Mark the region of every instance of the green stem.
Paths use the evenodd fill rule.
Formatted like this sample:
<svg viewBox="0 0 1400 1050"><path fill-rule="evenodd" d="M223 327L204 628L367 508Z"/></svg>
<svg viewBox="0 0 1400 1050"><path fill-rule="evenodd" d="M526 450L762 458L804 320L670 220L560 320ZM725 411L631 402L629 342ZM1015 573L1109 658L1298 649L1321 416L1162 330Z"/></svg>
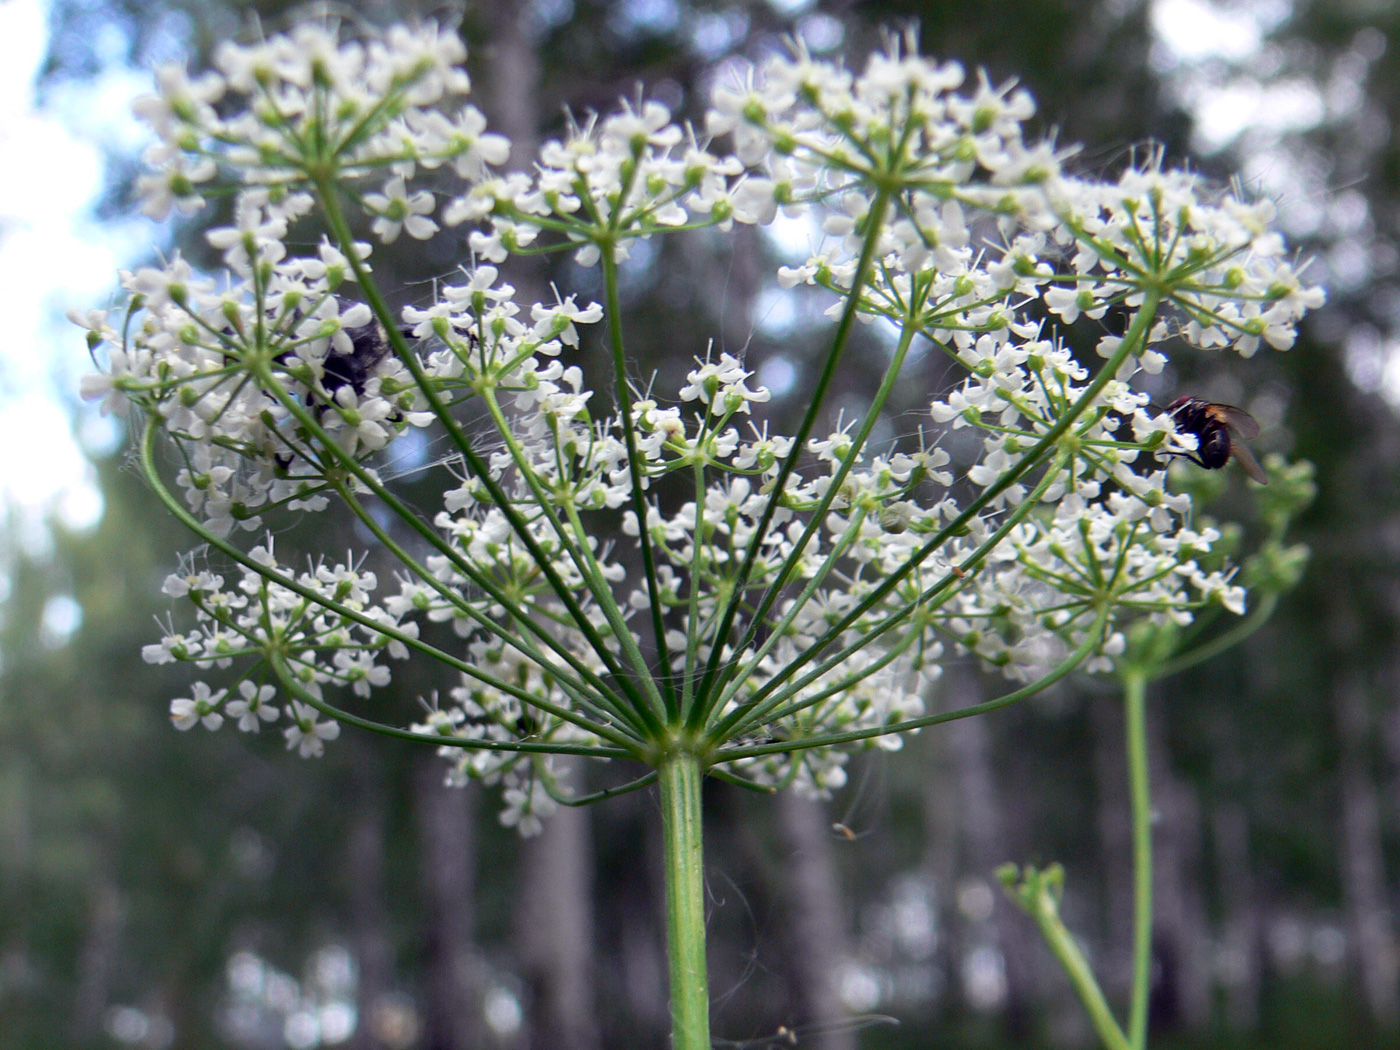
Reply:
<svg viewBox="0 0 1400 1050"><path fill-rule="evenodd" d="M1070 979L1096 1030L1108 1050L1131 1050L1087 962L1075 941L1059 917L1057 906L1047 897L1038 902L1032 913L1048 945Z"/></svg>
<svg viewBox="0 0 1400 1050"><path fill-rule="evenodd" d="M545 741L498 741L473 739L469 737L416 732L362 718L328 703L305 690L294 675L283 656L269 653L267 659L284 688L289 695L333 720L388 737L438 747L458 747L468 750L486 750L509 753L534 754L567 754L595 758L640 758L633 750L620 748L604 748L587 745Z"/></svg>
<svg viewBox="0 0 1400 1050"><path fill-rule="evenodd" d="M869 276L890 196L888 190L879 189L867 215L866 236L844 308L821 374L811 395L807 410L793 439L791 448L776 476L766 488L771 494L754 529L733 589L713 635L712 652L697 693L699 700L696 710L703 715L713 708L705 703L716 677L722 674L730 633L745 599L745 583L753 579L754 568L786 486L805 450L808 438L818 419L844 351L860 305L860 294ZM761 605L766 608L781 590L784 580L775 575L770 581ZM735 652L742 652L749 646L760 628L761 618L755 618Z"/></svg>
<svg viewBox="0 0 1400 1050"><path fill-rule="evenodd" d="M375 619L363 611L346 606L303 584L293 577L254 561L249 555L209 530L189 513L179 499L165 485L154 462L154 444L159 425L147 414L140 442L140 461L144 478L171 514L206 544L228 556L234 562L312 603L427 655L449 667L518 699L528 705L539 703L535 696L513 684L482 671L476 665L437 648L418 637ZM439 743L443 746L466 746L496 750L554 750L532 744L528 747L473 741L469 744L454 742L457 738L418 735L342 714L317 700L310 705L333 717L388 735ZM595 724L574 713L559 709L556 713L565 720L617 745L627 755L634 755L633 742L612 726Z"/></svg>
<svg viewBox="0 0 1400 1050"><path fill-rule="evenodd" d="M1130 666L1124 671L1126 739L1132 811L1134 866L1134 919L1133 978L1128 1033L1130 1050L1144 1050L1146 1043L1148 997L1150 983L1153 903L1152 898L1153 883L1151 822L1152 817L1148 775L1145 704L1147 674L1143 669Z"/></svg>
<svg viewBox="0 0 1400 1050"><path fill-rule="evenodd" d="M659 769L666 875L667 935L673 1029L672 1050L710 1050L708 985L706 960L701 808L701 765L695 754L679 750L665 759Z"/></svg>
<svg viewBox="0 0 1400 1050"><path fill-rule="evenodd" d="M371 534L419 580L423 581L455 608L463 610L477 627L491 632L529 659L542 666L549 666L546 656L533 643L528 631L537 629L535 623L522 616L515 617L515 622L527 627L527 632L507 632L468 603L462 601L434 574L414 559L383 527L342 482L333 486L343 502ZM639 734L642 729L633 723L627 709L600 687L603 683L595 678L595 692L590 694L587 687L557 666L552 672L559 687L579 709L585 709L605 722L613 723Z"/></svg>
<svg viewBox="0 0 1400 1050"><path fill-rule="evenodd" d="M540 511L548 521L561 546L573 562L589 593L594 599L607 620L622 651L631 661L636 679L644 688L652 682L646 662L626 626L622 612L617 608L610 587L593 557L586 533L572 504L563 507L578 543L571 542L570 533L560 518L550 493L546 492L534 470L530 468L528 457L514 435L493 389L485 389L482 394L488 411L520 475L529 487ZM638 714L655 728L660 724L642 704L638 704ZM661 707L659 694L656 698L656 707Z"/></svg>
<svg viewBox="0 0 1400 1050"><path fill-rule="evenodd" d="M607 317L614 367L617 404L628 458L632 509L637 519L639 545L650 606L654 639L660 671L658 675L668 713L675 714L678 710L672 662L664 622L665 609L661 601L652 540L648 524L645 467L639 450L627 373L616 257L612 246L600 246L607 304Z"/></svg>
<svg viewBox="0 0 1400 1050"><path fill-rule="evenodd" d="M732 739L741 724L746 727L769 717L772 710L842 663L853 653L870 644L913 614L921 604L931 604L936 593L960 577L948 574L937 584L922 592L917 602L909 602L866 631L863 635L834 654L827 654L816 668L794 683L791 679L801 668L839 637L829 631L785 667L749 699L737 707L709 733L712 739ZM975 571L989 552L996 548L1015 526L1035 509L1066 461L1058 455L1055 463L1044 475L1035 488L980 547L964 559L958 568L959 573ZM731 685L722 699L721 708L738 692L738 685ZM766 644L760 656L769 650ZM774 699L773 694L780 691L781 695Z"/></svg>
<svg viewBox="0 0 1400 1050"><path fill-rule="evenodd" d="M1003 696L968 707L893 723L856 730L740 747L716 747L709 755L712 764L730 762L739 759L820 747L835 746L893 734L900 734L959 719L986 713L1031 697L1070 674L1099 647L1108 618L1108 608L1098 615L1081 645L1060 664L1041 678Z"/></svg>
<svg viewBox="0 0 1400 1050"><path fill-rule="evenodd" d="M966 531L966 526L990 503L1041 462L1047 453L1116 375L1119 369L1133 353L1144 347L1161 298L1161 293L1149 288L1144 294L1143 302L1113 356L1104 365L1070 408L1011 468L904 561L899 568L891 572L836 623L831 625L783 669L787 677L823 653L832 641L842 635L868 611L879 603L949 538ZM985 544L977 553L922 592L920 601L927 601L951 584L991 548ZM728 624L714 636L719 639L727 638ZM709 687L709 670L701 689L702 694ZM900 612L893 615L901 618L906 613ZM747 578L747 567L740 578Z"/></svg>
<svg viewBox="0 0 1400 1050"><path fill-rule="evenodd" d="M912 323L906 321L897 347L874 398L868 407L859 429L826 491L810 515L802 533L769 583L751 618L750 625L737 651L746 651L757 638L771 609L794 572L812 538L827 522L830 507L844 489L844 482L855 466L894 389L916 332ZM789 608L782 622L771 630L770 640L734 678L729 688L722 690L719 698L711 702L694 725L703 724L703 714L722 709L739 688L738 684L759 664L772 644L787 634L788 627L802 612L828 572L845 552L845 547L839 544L826 555L822 566ZM847 534L853 539L859 532L859 525L854 518Z"/></svg>

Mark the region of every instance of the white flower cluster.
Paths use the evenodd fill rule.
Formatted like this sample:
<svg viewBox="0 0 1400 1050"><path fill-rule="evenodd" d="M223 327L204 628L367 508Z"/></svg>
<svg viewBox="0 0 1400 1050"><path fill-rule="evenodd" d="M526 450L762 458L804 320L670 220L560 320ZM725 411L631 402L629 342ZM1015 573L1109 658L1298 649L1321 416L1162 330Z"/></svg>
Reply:
<svg viewBox="0 0 1400 1050"><path fill-rule="evenodd" d="M489 230L473 231L469 242L474 253L491 262L501 262L512 252L534 243L541 232L562 234L581 246L574 257L585 267L597 264L606 252L613 265L627 258L629 241L683 228L690 223L753 222L759 216L734 195L733 177L741 174L744 166L734 157L716 157L701 147L691 132L671 122L670 112L661 103L647 102L638 111L627 105L621 113L572 128L566 141L549 140L541 149L535 178L520 173L481 182L446 206L443 220L449 224L489 222Z"/></svg>
<svg viewBox="0 0 1400 1050"><path fill-rule="evenodd" d="M141 310L139 321L119 335L101 312L85 316L92 338L110 344L108 371L84 377L82 394L122 413L132 401L161 419L165 430L178 440L185 460L178 479L188 505L218 535L262 528L262 511L283 506L309 511L324 509L334 470L327 443L358 460L382 450L409 426L426 426L434 417L420 407L420 394L400 361L388 354L388 337L367 306L334 294L347 270L343 255L325 243L316 258L286 259L284 221L260 222L257 208L241 211L246 227L224 256L239 279L221 289L177 257L164 267L122 274L122 283ZM211 240L235 231L211 230Z"/></svg>
<svg viewBox="0 0 1400 1050"><path fill-rule="evenodd" d="M462 178L480 178L488 164L503 164L510 146L505 137L485 132L486 118L470 104L446 112L442 109L468 93L471 82L461 64L467 55L459 37L428 24L413 30L397 26L367 45L341 40L326 28L304 23L291 34L246 47L227 41L214 53L215 70L191 80L184 68L171 64L157 71L158 95L139 98L134 109L159 137L143 158L152 171L137 182L145 213L164 219L174 207L189 215L206 205L200 189L229 168L278 219L304 214L314 205L310 194L330 175L341 181L383 176L383 192L364 196L364 206L376 217L375 232L387 243L403 229L420 240L436 230L436 224L423 219L425 196L406 194L405 181L418 169L451 165Z"/></svg>
<svg viewBox="0 0 1400 1050"><path fill-rule="evenodd" d="M909 39L872 59L861 77L799 51L795 58L774 57L742 86L717 89L706 127L714 133L734 132L739 157L749 166L744 195L770 219L778 206L795 215L810 201L824 204L823 230L841 242L839 255L816 254L802 266L782 268L778 277L788 287L805 281L849 293L876 207L895 211L872 245L880 263L860 291L862 312L916 327L939 343L965 346L975 332L1006 327L1016 314L1005 304L1014 299L1043 298L1047 310L1071 324L1082 314L1097 319L1117 305L1137 306L1149 290L1176 306L1184 320L1179 333L1198 347L1233 345L1246 357L1254 353L1261 338L1277 350L1291 346L1296 321L1325 300L1321 288L1305 286L1284 256L1283 238L1267 228L1275 213L1271 202L1248 203L1231 196L1207 201L1199 179L1187 172L1162 170L1157 155L1111 182L1071 178L1060 169L1065 152L1022 140L1022 124L1035 110L1026 92L994 88L983 78L971 97L954 94L964 80L960 65L928 63ZM969 223L978 214L996 218L1002 249L977 243ZM1150 350L1142 365L1160 371L1161 356Z"/></svg>
<svg viewBox="0 0 1400 1050"><path fill-rule="evenodd" d="M186 661L202 669L227 668L241 658L262 658L276 650L294 679L296 692L320 700L324 685L347 687L362 698L389 682L390 671L381 661L385 655L400 659L409 656L405 641L417 638L417 624L399 622L393 614L369 602L377 583L375 575L347 565L318 563L294 577L293 588L274 581L275 576L293 577L277 562L271 538L252 550L235 589L226 588L224 577L206 569L171 574L165 582L163 593L189 602L195 611L193 628L184 632L168 631L160 642L143 647L143 660L154 665ZM193 682L191 697L173 699L169 712L176 729L187 730L199 723L214 731L230 716L244 732L259 732L261 722L277 722L282 712L270 703L277 690L248 676L257 668L252 667L236 682L236 699L225 688L215 691L204 681ZM324 741L337 738L339 724L319 721L314 707L295 699L288 710L293 724L283 732L290 748L298 748L303 758L321 755Z"/></svg>
<svg viewBox="0 0 1400 1050"><path fill-rule="evenodd" d="M960 67L931 63L897 40L858 74L798 51L716 92L703 139L651 102L587 121L543 147L532 173L492 174L508 147L468 105L458 41L429 28L356 45L317 29L218 54L218 74L161 73L161 94L139 106L160 137L143 190L148 211L191 210L224 179L236 189L235 225L209 232L232 277L209 281L179 259L123 277L131 307L119 325L100 313L76 317L108 359L83 390L118 411L133 403L176 445L185 518L243 569L232 592L209 570L172 577L168 592L193 604L197 625L146 649L147 660L225 665L242 656L255 662L229 693L200 682L170 710L180 729L235 718L246 731L277 719L269 670L291 699L289 746L317 755L341 718L376 727L327 700L328 684L367 698L389 683L388 656L421 652L461 674L418 726L377 728L445 746L454 774L504 783L507 821L528 834L571 791L558 783L551 752L658 763L677 745L748 781L822 794L844 782L844 747L895 747L920 721L946 649L975 655L1030 688L1077 668L1111 670L1132 619L1186 622L1205 604L1242 612L1244 592L1206 557L1219 534L1192 526L1190 500L1168 490L1160 457L1193 453L1197 443L1131 385L1138 371L1160 372L1169 336L1252 353L1261 339L1282 350L1322 292L1301 284L1260 204L1204 199L1194 178L1150 164L1108 184L1066 177L1060 152L1022 139L1030 98L983 82L964 95ZM779 284L827 288L837 334L800 428L779 436L759 417L770 395L731 354L699 358L673 402L637 392L624 373L623 318L608 318L618 372L601 395L569 358L604 309L564 296L523 308L494 266L516 251L571 251L582 265L600 265L610 301L631 240L816 210L829 242L805 264L778 271ZM246 555L226 538L277 511L319 511L336 496L398 561L398 593L374 598L375 577L348 564L289 574L263 545ZM441 225L469 224L477 264L426 302L389 314L340 202L339 186L377 176L378 191L353 193L375 238L432 237ZM962 483L934 435L876 450L868 439L916 339L931 339L967 378L931 407L938 428L982 427L983 452ZM867 416L822 437L815 428L854 318L892 321L901 336ZM433 427L450 450L431 527L380 478L375 459L408 427ZM1032 317L1110 325L1094 372ZM329 235L310 253L288 240L289 223L320 209ZM366 505L368 495L402 519L422 544L405 548ZM460 180L435 206L445 167Z"/></svg>

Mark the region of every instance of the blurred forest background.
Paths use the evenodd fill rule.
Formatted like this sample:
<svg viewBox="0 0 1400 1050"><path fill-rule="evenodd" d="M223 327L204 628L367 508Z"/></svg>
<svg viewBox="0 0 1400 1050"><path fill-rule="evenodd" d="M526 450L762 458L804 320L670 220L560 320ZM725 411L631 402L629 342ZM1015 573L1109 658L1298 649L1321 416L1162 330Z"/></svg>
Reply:
<svg viewBox="0 0 1400 1050"><path fill-rule="evenodd" d="M1040 126L1084 147L1077 168L1110 176L1152 142L1170 159L1278 200L1283 227L1331 296L1288 354L1177 356L1153 393L1163 402L1183 391L1248 408L1266 429L1255 449L1316 462L1321 493L1297 533L1314 551L1306 581L1244 647L1153 688L1151 725L1158 857L1153 1047L1400 1047L1400 419L1400 171L1392 128L1400 114L1400 9L1382 0L904 0L900 2L801 0L482 0L457 9L365 0L332 9L376 25L419 15L463 22L478 103L515 143L517 164L572 111L604 109L637 89L698 120L709 81L737 58L759 58L795 32L816 52L844 51L857 64L883 25L919 20L924 51L1023 82L1038 100ZM641 793L556 817L529 842L498 826L495 801L478 790L449 791L431 754L347 731L320 762L289 757L278 734L175 734L165 712L183 680L139 661L165 603L158 586L189 542L111 447L93 450L105 511L96 526L75 530L55 515L40 539L12 512L0 551L0 1042L7 1046L594 1050L667 1046L659 829L654 796ZM858 760L849 787L827 806L706 786L714 1027L723 1047L912 1048L1091 1046L1081 1009L1028 919L1004 899L991 874L1002 861L1063 861L1069 876L1064 912L1116 1001L1125 994L1131 930L1131 870L1120 703L1109 688L1077 679L1026 705L924 732L899 753ZM637 375L681 373L706 342L746 353L783 411L801 407L819 319L774 297L765 286L777 249L749 229L734 237L641 244L627 273ZM53 0L39 100L98 88L115 66L142 69L250 32L286 28L298 13L275 3L198 0ZM408 302L466 257L460 233L376 253L376 272ZM885 438L926 423L925 406L951 379L932 353L917 363ZM588 300L594 275L563 261L511 273L526 301L554 282ZM128 224L133 154L114 150L101 216ZM196 231L148 228L154 246L211 261ZM1213 477L1226 517L1249 514L1241 476ZM860 405L874 380L855 369L833 407ZM945 688L973 698L983 688L973 668L951 667ZM314 537L327 550L363 545L348 527ZM438 683L402 679L403 707ZM1068 337L1092 346L1094 323L1081 321Z"/></svg>

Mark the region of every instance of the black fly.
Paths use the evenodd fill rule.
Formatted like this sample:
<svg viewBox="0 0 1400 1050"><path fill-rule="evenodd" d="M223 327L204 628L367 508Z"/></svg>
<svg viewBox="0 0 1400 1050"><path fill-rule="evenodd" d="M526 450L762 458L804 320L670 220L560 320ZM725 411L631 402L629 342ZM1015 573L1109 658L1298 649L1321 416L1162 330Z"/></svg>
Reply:
<svg viewBox="0 0 1400 1050"><path fill-rule="evenodd" d="M1235 458L1248 476L1261 485L1268 484L1267 475L1243 441L1253 440L1260 434L1260 425L1250 414L1234 406L1212 403L1190 395L1177 398L1167 408L1178 430L1196 436L1198 445L1195 453L1186 452L1178 453L1207 469L1222 469L1231 457Z"/></svg>

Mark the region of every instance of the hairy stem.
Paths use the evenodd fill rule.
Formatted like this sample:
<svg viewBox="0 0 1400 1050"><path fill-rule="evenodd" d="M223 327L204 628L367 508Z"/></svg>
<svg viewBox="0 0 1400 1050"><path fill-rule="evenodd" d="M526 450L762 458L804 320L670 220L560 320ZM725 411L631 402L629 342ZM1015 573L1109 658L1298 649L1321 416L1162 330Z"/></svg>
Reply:
<svg viewBox="0 0 1400 1050"><path fill-rule="evenodd" d="M705 935L701 801L701 769L699 759L688 751L677 751L665 759L659 769L665 859L668 953L673 1034L672 1050L710 1050L709 1013Z"/></svg>

